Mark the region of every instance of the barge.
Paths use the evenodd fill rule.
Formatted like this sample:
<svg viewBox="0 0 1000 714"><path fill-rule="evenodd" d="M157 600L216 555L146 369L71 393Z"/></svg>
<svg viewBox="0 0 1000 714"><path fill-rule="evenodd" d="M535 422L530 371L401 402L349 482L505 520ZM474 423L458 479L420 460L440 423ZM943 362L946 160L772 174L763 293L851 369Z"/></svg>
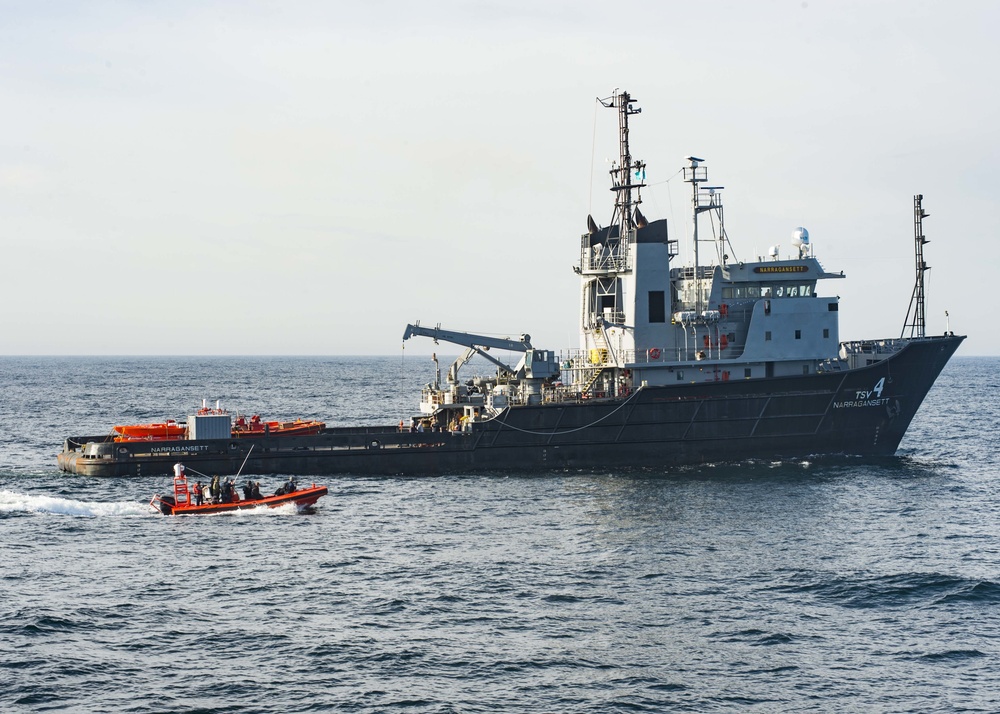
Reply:
<svg viewBox="0 0 1000 714"><path fill-rule="evenodd" d="M723 221L722 188L709 186L705 161L691 155L683 168L683 180L690 185L690 240L686 265L679 265L679 241L670 236L666 219L648 221L639 209L647 164L631 157L628 122L641 111L627 92L617 92L600 103L618 114L620 156L610 172L614 202L609 225L602 227L589 215L574 269L580 280L579 346L559 352L534 347L528 334L506 339L410 324L402 338L425 337L465 348L442 380L439 368L421 393L419 409L404 422L384 426L324 428L314 435L284 436L249 434L234 438L227 424L208 435L188 425L187 438L171 441L114 441L105 436L70 436L57 460L64 471L90 476L139 476L168 474L178 459L203 472L234 473L245 461L244 472L259 474L433 474L474 471L662 467L732 460L805 458L826 455L888 456L894 453L928 391L965 336L925 334L923 196L913 196L916 283L900 337L840 341L839 298L821 290L825 281L845 279L843 272L827 271L817 259L806 228L792 231L793 255L781 258L777 247L745 261L737 258ZM497 367L490 375L463 380L459 371L477 354ZM521 356L515 365L490 355L489 349L509 350ZM710 231L698 232L705 217Z"/></svg>

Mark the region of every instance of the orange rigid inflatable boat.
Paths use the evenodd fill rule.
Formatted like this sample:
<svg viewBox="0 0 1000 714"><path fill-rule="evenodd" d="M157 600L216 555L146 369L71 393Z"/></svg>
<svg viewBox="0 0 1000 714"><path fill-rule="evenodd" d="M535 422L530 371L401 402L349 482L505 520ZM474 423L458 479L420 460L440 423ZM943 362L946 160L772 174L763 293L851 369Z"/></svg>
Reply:
<svg viewBox="0 0 1000 714"><path fill-rule="evenodd" d="M319 434L325 427L325 423L320 421L298 419L292 422L262 421L259 415L254 415L248 420L242 416L238 417L232 429L232 436L237 438L241 437L269 435L282 436Z"/></svg>
<svg viewBox="0 0 1000 714"><path fill-rule="evenodd" d="M164 515L192 515L209 514L263 507L270 508L292 503L301 509L314 505L320 498L328 493L328 487L314 484L306 488L295 488L289 491L280 490L274 495L249 499L239 499L238 495L233 494L233 499L227 502L213 502L207 500L199 506L194 503L194 494L189 490L185 468L181 463L174 466L175 475L173 479L173 495L154 494L149 504Z"/></svg>
<svg viewBox="0 0 1000 714"><path fill-rule="evenodd" d="M115 440L136 440L140 439L159 440L166 440L183 438L186 432L186 425L177 423L175 420L169 419L162 423L155 423L132 425L115 425L112 430L116 435Z"/></svg>

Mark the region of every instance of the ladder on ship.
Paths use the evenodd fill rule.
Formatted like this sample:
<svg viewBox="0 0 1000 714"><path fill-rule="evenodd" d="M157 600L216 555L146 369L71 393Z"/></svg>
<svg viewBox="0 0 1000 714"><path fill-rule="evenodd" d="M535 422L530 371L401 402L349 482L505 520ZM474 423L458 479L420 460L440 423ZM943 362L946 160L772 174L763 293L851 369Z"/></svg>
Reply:
<svg viewBox="0 0 1000 714"><path fill-rule="evenodd" d="M593 370L594 374L587 384L583 391L584 394L589 394L601 376L608 368L604 366L600 366Z"/></svg>
<svg viewBox="0 0 1000 714"><path fill-rule="evenodd" d="M910 303L900 336L902 338L909 327L911 338L925 338L925 294L924 279L925 273L931 268L925 262L923 254L923 246L930 241L923 235L922 220L930 215L922 207L922 194L914 195L914 229L916 280Z"/></svg>
<svg viewBox="0 0 1000 714"><path fill-rule="evenodd" d="M613 356L611 348L604 330L599 327L593 330L594 340L594 347L591 351L590 360L592 365L591 369L593 373L587 381L583 394L592 394L595 386L605 372L609 370L615 361L614 359L609 360L609 355Z"/></svg>

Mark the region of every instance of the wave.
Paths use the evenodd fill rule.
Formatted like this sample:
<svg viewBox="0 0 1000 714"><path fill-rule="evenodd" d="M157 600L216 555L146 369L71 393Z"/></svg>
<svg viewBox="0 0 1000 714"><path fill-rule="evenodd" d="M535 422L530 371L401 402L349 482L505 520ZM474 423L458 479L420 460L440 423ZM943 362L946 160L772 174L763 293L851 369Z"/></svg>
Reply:
<svg viewBox="0 0 1000 714"><path fill-rule="evenodd" d="M919 659L928 662L951 661L960 661L968 659L984 658L987 654L975 649L957 649L955 650L949 650L922 655Z"/></svg>
<svg viewBox="0 0 1000 714"><path fill-rule="evenodd" d="M758 629L753 628L732 632L721 632L713 633L712 637L718 638L721 642L743 642L752 647L761 646L788 645L800 641L802 637L795 635L777 632L769 632Z"/></svg>
<svg viewBox="0 0 1000 714"><path fill-rule="evenodd" d="M1000 585L991 581L970 581L963 582L962 587L940 598L936 603L940 604L964 602L972 603L995 604L1000 603Z"/></svg>
<svg viewBox="0 0 1000 714"><path fill-rule="evenodd" d="M817 580L811 577L803 584L781 585L774 588L779 591L802 594L810 594L819 599L834 602L849 608L869 608L903 606L928 606L960 603L983 604L1000 604L1000 585L994 582L938 573L902 573L893 575L875 576L861 574L851 577L834 577ZM793 580L806 579L797 575Z"/></svg>
<svg viewBox="0 0 1000 714"><path fill-rule="evenodd" d="M0 514L17 513L28 513L51 514L78 517L134 517L155 515L149 504L132 501L108 502L84 501L58 497L33 495L7 490L0 490Z"/></svg>

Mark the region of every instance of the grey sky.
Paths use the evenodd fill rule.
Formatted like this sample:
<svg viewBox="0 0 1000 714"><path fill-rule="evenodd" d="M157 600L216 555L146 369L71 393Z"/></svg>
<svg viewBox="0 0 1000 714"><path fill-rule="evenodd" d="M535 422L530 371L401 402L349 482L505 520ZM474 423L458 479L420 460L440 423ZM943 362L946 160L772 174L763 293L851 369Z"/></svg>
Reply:
<svg viewBox="0 0 1000 714"><path fill-rule="evenodd" d="M725 186L726 220L738 258L752 257L779 243L787 253L792 229L806 226L823 267L849 276L821 287L841 296L841 339L898 336L913 285L912 195L925 194L930 332L941 333L949 310L952 330L971 335L959 354L1000 354L1000 336L978 324L996 268L994 216L1000 141L997 85L999 4L988 2L447 2L0 3L0 301L0 354L394 354L409 321L492 334L530 333L540 348L577 346L578 282L572 270L588 211L603 225L611 219L606 158L615 155L615 115L593 103L617 87L631 91L644 111L632 124L632 152L649 165L643 212L650 218L666 217L684 245L686 185L673 177L689 153L706 158L712 183ZM428 340L410 340L407 354L435 350Z"/></svg>

